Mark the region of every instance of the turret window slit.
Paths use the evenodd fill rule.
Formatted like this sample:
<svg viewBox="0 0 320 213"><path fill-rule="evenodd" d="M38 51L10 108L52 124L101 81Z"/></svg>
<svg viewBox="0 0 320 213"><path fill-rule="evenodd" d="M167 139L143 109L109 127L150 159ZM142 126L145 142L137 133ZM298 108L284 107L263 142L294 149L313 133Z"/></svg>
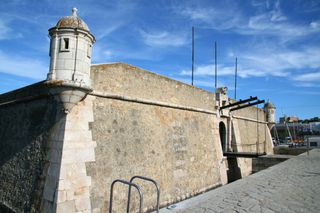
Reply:
<svg viewBox="0 0 320 213"><path fill-rule="evenodd" d="M60 51L64 52L66 51L70 51L70 47L69 38L61 38L60 43Z"/></svg>

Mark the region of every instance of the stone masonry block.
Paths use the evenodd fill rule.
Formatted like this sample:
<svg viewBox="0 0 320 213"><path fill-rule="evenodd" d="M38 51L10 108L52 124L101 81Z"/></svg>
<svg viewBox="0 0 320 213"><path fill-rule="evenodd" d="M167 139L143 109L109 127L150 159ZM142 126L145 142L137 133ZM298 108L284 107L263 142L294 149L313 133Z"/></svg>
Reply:
<svg viewBox="0 0 320 213"><path fill-rule="evenodd" d="M68 150L64 150L62 157L62 163L71 163L84 162L93 161L95 160L95 156L94 151L93 149L70 149Z"/></svg>
<svg viewBox="0 0 320 213"><path fill-rule="evenodd" d="M70 130L66 130L65 137L65 141L69 141L78 143L82 141L85 142L91 141L92 139L92 137L91 132L87 131L76 130L74 131Z"/></svg>
<svg viewBox="0 0 320 213"><path fill-rule="evenodd" d="M82 188L86 186L90 186L91 184L91 177L89 176L81 176L83 177L79 177L71 180L70 181L74 186L80 188L78 187ZM77 194L77 192L75 189L75 194Z"/></svg>
<svg viewBox="0 0 320 213"><path fill-rule="evenodd" d="M61 203L57 204L57 206L56 213L68 213L66 212L70 213L75 212L76 208L75 210L75 202L73 201L68 201Z"/></svg>
<svg viewBox="0 0 320 213"><path fill-rule="evenodd" d="M77 198L75 199L89 197L90 195L89 187L81 187L77 189L76 189L74 193L74 196Z"/></svg>
<svg viewBox="0 0 320 213"><path fill-rule="evenodd" d="M80 130L84 131L89 130L89 127L88 122L79 122L75 123L74 121L69 121L67 120L65 128L66 132L68 130L74 131L75 130Z"/></svg>
<svg viewBox="0 0 320 213"><path fill-rule="evenodd" d="M48 173L50 176L58 178L60 171L60 165L57 163L51 163L48 169Z"/></svg>
<svg viewBox="0 0 320 213"><path fill-rule="evenodd" d="M63 147L63 142L59 140L53 140L51 144L50 142L50 147L48 148L51 148L61 150Z"/></svg>
<svg viewBox="0 0 320 213"><path fill-rule="evenodd" d="M60 174L60 179L69 180L71 179L69 178L75 178L79 176L86 176L86 168L84 163L72 163L68 164L62 164Z"/></svg>
<svg viewBox="0 0 320 213"><path fill-rule="evenodd" d="M64 190L58 190L57 194L56 192L56 198L57 196L56 201L57 203L61 203L66 201L66 191Z"/></svg>
<svg viewBox="0 0 320 213"><path fill-rule="evenodd" d="M53 189L49 187L45 187L44 190L43 195L44 199L49 200L47 201L53 202L54 200L55 189Z"/></svg>
<svg viewBox="0 0 320 213"><path fill-rule="evenodd" d="M51 149L50 155L48 156L50 156L49 161L53 163L60 163L61 161L62 154L62 150L56 149Z"/></svg>
<svg viewBox="0 0 320 213"><path fill-rule="evenodd" d="M71 57L71 59L65 59L64 61L64 65L66 68L73 67L74 67L74 61Z"/></svg>
<svg viewBox="0 0 320 213"><path fill-rule="evenodd" d="M41 208L41 212L44 212L49 213L53 212L54 206L53 202L50 202L46 200L43 200L42 206Z"/></svg>
<svg viewBox="0 0 320 213"><path fill-rule="evenodd" d="M92 213L101 213L101 210L98 208L94 208L92 211Z"/></svg>
<svg viewBox="0 0 320 213"><path fill-rule="evenodd" d="M67 200L74 200L74 191L72 190L66 190Z"/></svg>
<svg viewBox="0 0 320 213"><path fill-rule="evenodd" d="M57 187L58 177L54 175L55 176L49 175L47 175L45 186L45 188L56 189Z"/></svg>
<svg viewBox="0 0 320 213"><path fill-rule="evenodd" d="M68 79L68 80L72 78L72 75L73 71L65 68L60 68L62 69L58 71L60 72L56 72L56 78L59 79L64 80Z"/></svg>
<svg viewBox="0 0 320 213"><path fill-rule="evenodd" d="M66 141L64 145L64 149L66 150L71 149L91 149L95 147L96 147L96 143L94 142L89 141L91 142L81 141L82 142L71 141Z"/></svg>
<svg viewBox="0 0 320 213"><path fill-rule="evenodd" d="M90 198L82 198L80 199L76 199L75 202L76 209L77 211L81 211L90 210L91 208Z"/></svg>

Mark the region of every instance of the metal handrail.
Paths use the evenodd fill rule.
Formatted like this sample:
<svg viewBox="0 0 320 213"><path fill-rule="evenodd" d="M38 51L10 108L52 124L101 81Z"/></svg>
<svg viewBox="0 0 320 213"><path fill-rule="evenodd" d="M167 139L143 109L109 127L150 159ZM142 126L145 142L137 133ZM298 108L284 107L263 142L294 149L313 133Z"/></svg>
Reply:
<svg viewBox="0 0 320 213"><path fill-rule="evenodd" d="M128 201L129 202L130 202L131 190L131 188L132 186L136 188L139 194L140 201L139 206L139 213L142 213L142 211L143 197L139 186L135 184L134 183L119 179L117 179L113 181L111 185L110 194L109 212L110 213L112 213L112 209L113 195L113 188L115 184L115 183L119 182L125 184L129 186ZM129 208L127 208L127 213L129 213Z"/></svg>
<svg viewBox="0 0 320 213"><path fill-rule="evenodd" d="M157 213L159 212L159 208L160 196L160 189L156 181L150 178L142 176L140 176L136 175L138 176L134 176L130 179L130 183L132 183L134 179L140 179L152 182L155 186L157 191ZM128 199L127 205L127 209L130 209L130 204L131 190L131 186L129 186Z"/></svg>

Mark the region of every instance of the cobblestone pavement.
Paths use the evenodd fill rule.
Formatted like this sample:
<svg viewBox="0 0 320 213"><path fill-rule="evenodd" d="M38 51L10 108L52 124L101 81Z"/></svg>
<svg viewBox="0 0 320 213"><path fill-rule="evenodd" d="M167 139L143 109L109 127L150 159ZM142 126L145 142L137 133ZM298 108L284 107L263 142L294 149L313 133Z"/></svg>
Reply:
<svg viewBox="0 0 320 213"><path fill-rule="evenodd" d="M320 213L320 149L313 149L307 156L307 153L290 159L282 163L232 183L211 191L190 199L164 209L161 209L161 213L174 213L179 212L194 213L217 212L282 212L311 212Z"/></svg>

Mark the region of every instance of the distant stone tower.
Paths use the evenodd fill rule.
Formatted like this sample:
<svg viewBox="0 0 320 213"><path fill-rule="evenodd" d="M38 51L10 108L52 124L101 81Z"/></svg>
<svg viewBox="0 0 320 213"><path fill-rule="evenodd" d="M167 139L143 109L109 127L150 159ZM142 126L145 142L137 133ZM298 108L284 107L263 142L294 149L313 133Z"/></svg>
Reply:
<svg viewBox="0 0 320 213"><path fill-rule="evenodd" d="M92 51L92 46L95 41L95 37L91 33L86 23L81 18L77 16L77 8L72 8L72 16L67 16L60 19L57 23L55 27L49 29L50 43L50 68L47 76L47 80L61 80L79 85L80 86L91 87L90 78L91 55Z"/></svg>
<svg viewBox="0 0 320 213"><path fill-rule="evenodd" d="M47 76L47 84L52 87L51 92L62 105L63 109L66 113L70 112L74 105L84 98L91 90L90 70L91 64L92 46L95 41L95 37L91 33L86 23L81 18L77 16L77 8L72 8L72 15L61 18L57 23L55 27L49 29L50 45L50 49L49 53L50 57L50 65L49 72Z"/></svg>
<svg viewBox="0 0 320 213"><path fill-rule="evenodd" d="M275 115L276 108L272 103L268 101L264 106L263 108L266 116L266 121L268 122L268 126L270 130L274 126L276 122Z"/></svg>

